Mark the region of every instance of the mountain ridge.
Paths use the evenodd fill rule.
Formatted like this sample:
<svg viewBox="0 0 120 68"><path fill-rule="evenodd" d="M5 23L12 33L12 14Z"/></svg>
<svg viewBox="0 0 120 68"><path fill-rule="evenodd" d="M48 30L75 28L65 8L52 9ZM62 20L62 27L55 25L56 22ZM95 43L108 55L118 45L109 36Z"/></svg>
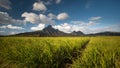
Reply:
<svg viewBox="0 0 120 68"><path fill-rule="evenodd" d="M120 32L109 32L111 31L102 32L91 34L84 34L83 32L79 31L74 31L70 33L66 33L61 31L57 29L55 29L50 25L49 25L46 27L42 30L41 30L30 32L21 33L13 35L8 35L11 36L29 36L33 37L31 36L36 37L53 37L66 36L120 36Z"/></svg>
<svg viewBox="0 0 120 68"><path fill-rule="evenodd" d="M42 30L35 31L33 32L29 32L21 33L13 35L14 36L38 36L43 37L56 36L80 36L85 34L80 31L77 32L77 31L73 33L74 32L68 33L66 33L61 31L57 29L55 29L50 25L49 25Z"/></svg>

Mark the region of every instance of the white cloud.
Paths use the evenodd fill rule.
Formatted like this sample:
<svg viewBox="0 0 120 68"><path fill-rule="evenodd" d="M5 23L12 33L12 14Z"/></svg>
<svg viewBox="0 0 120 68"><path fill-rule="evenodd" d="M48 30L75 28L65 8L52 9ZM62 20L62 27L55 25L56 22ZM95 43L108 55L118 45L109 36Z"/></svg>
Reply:
<svg viewBox="0 0 120 68"><path fill-rule="evenodd" d="M42 3L44 2L35 2L33 5L33 10L40 11L46 11L47 9L47 7Z"/></svg>
<svg viewBox="0 0 120 68"><path fill-rule="evenodd" d="M58 4L59 4L63 1L61 0L36 0L39 2L43 2L43 4L47 5Z"/></svg>
<svg viewBox="0 0 120 68"><path fill-rule="evenodd" d="M67 33L70 33L74 31L81 31L85 33L89 33L92 32L88 30L92 29L90 28L97 25L98 23L91 21L87 22L79 21L72 21L72 23L65 23L58 25L53 26L54 28Z"/></svg>
<svg viewBox="0 0 120 68"><path fill-rule="evenodd" d="M14 31L10 31L9 33L8 31L6 35L12 35L22 33L20 32Z"/></svg>
<svg viewBox="0 0 120 68"><path fill-rule="evenodd" d="M10 35L22 33L27 32L23 30L18 30L20 31L16 30L6 30L2 32L0 32L0 35Z"/></svg>
<svg viewBox="0 0 120 68"><path fill-rule="evenodd" d="M98 24L100 24L95 22L96 21L90 21L86 22L82 21L73 21L70 23L76 24L74 25L86 26L92 26Z"/></svg>
<svg viewBox="0 0 120 68"><path fill-rule="evenodd" d="M57 29L66 33L70 33L74 31L81 31L86 34L95 33L109 31L116 32L120 32L120 24L115 25L111 25L102 27L97 27L98 24L100 25L100 24L95 22L96 21L90 21L86 22L80 21L72 21L72 23L65 23L58 25L54 25L53 28Z"/></svg>
<svg viewBox="0 0 120 68"><path fill-rule="evenodd" d="M57 5L58 4L62 1L60 0L55 0Z"/></svg>
<svg viewBox="0 0 120 68"><path fill-rule="evenodd" d="M13 31L7 32L9 31L0 31L0 35L4 36L5 35L12 35L13 33ZM14 31L14 33L15 33L15 32Z"/></svg>
<svg viewBox="0 0 120 68"><path fill-rule="evenodd" d="M38 23L49 24L53 24L51 25L55 24L55 20L63 20L68 18L69 17L67 13L61 13L57 15L57 16L51 13L50 13L46 15L42 14L38 14L32 13L24 12L21 16L25 18L24 21L25 22L29 22L35 24L33 23Z"/></svg>
<svg viewBox="0 0 120 68"><path fill-rule="evenodd" d="M24 21L27 22L34 23L32 24L37 23L50 24L54 24L55 23L53 19L50 17L47 16L43 14L36 15L38 14L25 12L22 14L22 17L25 17Z"/></svg>
<svg viewBox="0 0 120 68"><path fill-rule="evenodd" d="M24 20L25 22L36 23L40 22L39 15L38 15L34 13L32 13L24 12L21 16L25 18Z"/></svg>
<svg viewBox="0 0 120 68"><path fill-rule="evenodd" d="M41 23L48 24L54 24L55 23L54 20L53 20L45 15L41 14L39 16Z"/></svg>
<svg viewBox="0 0 120 68"><path fill-rule="evenodd" d="M23 20L13 19L12 16L11 18L7 12L0 12L0 24L10 24L8 23L21 24L25 22Z"/></svg>
<svg viewBox="0 0 120 68"><path fill-rule="evenodd" d="M2 7L6 9L11 9L10 4L12 3L8 0L0 0L0 7Z"/></svg>
<svg viewBox="0 0 120 68"><path fill-rule="evenodd" d="M49 0L43 3L46 5L51 5L52 4L51 0Z"/></svg>
<svg viewBox="0 0 120 68"><path fill-rule="evenodd" d="M71 30L72 28L71 24L65 23L63 24L53 26L53 28L57 29L64 32L69 33L73 31Z"/></svg>
<svg viewBox="0 0 120 68"><path fill-rule="evenodd" d="M0 12L0 23L6 24L4 23L10 23L12 19L13 18L9 16L7 12Z"/></svg>
<svg viewBox="0 0 120 68"><path fill-rule="evenodd" d="M115 24L117 25L112 25L101 27L95 28L90 30L92 30L92 33L104 32L107 31L116 32L120 32L120 24Z"/></svg>
<svg viewBox="0 0 120 68"><path fill-rule="evenodd" d="M52 14L54 13L50 13L49 12L48 17L52 19L56 19L56 15Z"/></svg>
<svg viewBox="0 0 120 68"><path fill-rule="evenodd" d="M10 35L16 34L16 32L10 32Z"/></svg>
<svg viewBox="0 0 120 68"><path fill-rule="evenodd" d="M96 17L92 17L88 20L97 21L95 20L99 20L103 17L98 16Z"/></svg>
<svg viewBox="0 0 120 68"><path fill-rule="evenodd" d="M39 30L43 30L41 29L45 28L45 24L40 24L36 27L31 27L31 30L35 31Z"/></svg>
<svg viewBox="0 0 120 68"><path fill-rule="evenodd" d="M6 25L2 26L0 26L1 29L7 29L5 28L12 29L21 30L25 28L23 28L18 26L14 26L10 24L8 25L4 26Z"/></svg>
<svg viewBox="0 0 120 68"><path fill-rule="evenodd" d="M64 20L68 18L69 17L67 13L63 12L65 13L61 13L57 15L57 19L60 20Z"/></svg>

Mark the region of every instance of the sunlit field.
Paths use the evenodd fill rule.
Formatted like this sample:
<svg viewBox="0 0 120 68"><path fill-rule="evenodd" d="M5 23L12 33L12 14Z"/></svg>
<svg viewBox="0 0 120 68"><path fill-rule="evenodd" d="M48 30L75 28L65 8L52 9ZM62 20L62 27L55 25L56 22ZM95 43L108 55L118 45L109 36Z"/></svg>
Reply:
<svg viewBox="0 0 120 68"><path fill-rule="evenodd" d="M113 37L107 36L103 36L101 37L0 37L0 68L120 68L120 37L118 36L111 36Z"/></svg>

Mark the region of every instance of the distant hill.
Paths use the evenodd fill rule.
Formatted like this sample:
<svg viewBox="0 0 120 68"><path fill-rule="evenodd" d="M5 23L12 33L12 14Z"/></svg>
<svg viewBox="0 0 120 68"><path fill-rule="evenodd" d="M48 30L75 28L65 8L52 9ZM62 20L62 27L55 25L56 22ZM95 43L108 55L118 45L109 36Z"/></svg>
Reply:
<svg viewBox="0 0 120 68"><path fill-rule="evenodd" d="M92 34L88 34L86 35L93 36L120 36L120 32L113 32L105 31L107 32L103 32Z"/></svg>

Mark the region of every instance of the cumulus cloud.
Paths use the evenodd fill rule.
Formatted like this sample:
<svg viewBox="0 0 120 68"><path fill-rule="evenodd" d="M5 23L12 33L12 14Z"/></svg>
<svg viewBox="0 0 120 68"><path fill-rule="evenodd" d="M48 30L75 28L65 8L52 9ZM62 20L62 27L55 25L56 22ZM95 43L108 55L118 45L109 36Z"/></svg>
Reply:
<svg viewBox="0 0 120 68"><path fill-rule="evenodd" d="M74 31L81 31L85 33L89 33L91 31L87 31L91 29L91 27L96 26L98 23L91 21L86 22L80 21L72 21L72 23L65 23L58 25L53 26L54 28L67 33L70 33Z"/></svg>
<svg viewBox="0 0 120 68"><path fill-rule="evenodd" d="M92 17L88 20L97 21L95 20L99 20L103 17L98 16L96 17Z"/></svg>
<svg viewBox="0 0 120 68"><path fill-rule="evenodd" d="M33 10L40 11L46 11L47 9L47 8L44 4L43 2L35 2L33 5Z"/></svg>
<svg viewBox="0 0 120 68"><path fill-rule="evenodd" d="M23 20L13 19L12 16L11 18L7 12L0 12L0 24L8 24L12 23L17 24L21 24L25 22Z"/></svg>
<svg viewBox="0 0 120 68"><path fill-rule="evenodd" d="M57 15L53 14L54 13L49 13L48 16L49 18L59 20L64 20L68 18L70 16L66 13L64 12L62 13L61 13Z"/></svg>
<svg viewBox="0 0 120 68"><path fill-rule="evenodd" d="M89 33L93 32L92 28L93 29L92 27L94 27L99 24L98 22L93 20L89 20L88 22L80 21L72 21L69 23L65 23L58 25L53 26L54 28L67 33L70 33L74 31L81 31L85 33Z"/></svg>
<svg viewBox="0 0 120 68"><path fill-rule="evenodd" d="M42 14L38 14L25 12L20 16L23 17L24 17L24 22L26 23L27 22L34 23L32 24L37 23L49 24L53 24L51 25L55 24L55 20L64 20L68 18L69 17L67 13L61 13L57 15L55 15L52 13L50 13L46 15Z"/></svg>
<svg viewBox="0 0 120 68"><path fill-rule="evenodd" d="M62 0L37 0L38 2L42 2L46 5L59 4L60 4Z"/></svg>
<svg viewBox="0 0 120 68"><path fill-rule="evenodd" d="M8 0L0 0L0 7L7 9L11 9L10 4L12 3Z"/></svg>
<svg viewBox="0 0 120 68"><path fill-rule="evenodd" d="M64 20L68 18L69 17L67 13L63 12L65 13L61 13L57 15L57 19L60 20Z"/></svg>
<svg viewBox="0 0 120 68"><path fill-rule="evenodd" d="M45 15L41 14L39 15L41 23L48 24L54 24L55 22L55 21Z"/></svg>
<svg viewBox="0 0 120 68"><path fill-rule="evenodd" d="M0 23L10 23L12 19L13 18L9 16L7 12L0 12Z"/></svg>
<svg viewBox="0 0 120 68"><path fill-rule="evenodd" d="M120 32L120 24L116 25L105 26L103 27L99 27L97 26L102 23L97 23L99 22L97 21L99 20L103 17L91 17L88 22L80 21L72 21L69 23L64 23L59 25L55 25L53 26L54 28L67 33L70 33L74 31L81 31L87 34L94 33L102 32L107 31Z"/></svg>
<svg viewBox="0 0 120 68"><path fill-rule="evenodd" d="M39 17L40 16L34 13L32 13L24 12L21 16L25 18L24 21L27 22L34 23L38 23L40 21Z"/></svg>
<svg viewBox="0 0 120 68"><path fill-rule="evenodd" d="M2 26L0 26L1 29L7 29L5 28L12 29L21 30L25 28L23 28L18 26L14 26L10 24L8 25L4 26L6 25Z"/></svg>
<svg viewBox="0 0 120 68"><path fill-rule="evenodd" d="M62 0L55 0L56 4L59 4L61 1Z"/></svg>
<svg viewBox="0 0 120 68"><path fill-rule="evenodd" d="M45 28L45 24L39 24L39 25L35 27L31 27L31 30L35 31L39 30L43 30L41 29Z"/></svg>
<svg viewBox="0 0 120 68"><path fill-rule="evenodd" d="M50 17L47 16L43 14L36 15L38 14L25 12L22 14L22 17L26 18L23 20L26 22L34 23L38 23L49 24L54 24L55 23L53 19Z"/></svg>
<svg viewBox="0 0 120 68"><path fill-rule="evenodd" d="M92 21L86 22L78 21L74 21L75 23L72 22L73 23L65 23L58 25L54 25L53 28L57 29L66 33L70 33L74 31L81 31L86 34L95 33L103 32L107 31L116 32L120 32L120 24L115 25L111 25L102 27L97 27L98 23ZM76 23L77 22L77 25Z"/></svg>
<svg viewBox="0 0 120 68"><path fill-rule="evenodd" d="M71 24L65 23L62 24L53 26L53 28L57 29L66 33L69 33L73 31L71 30L72 28Z"/></svg>
<svg viewBox="0 0 120 68"><path fill-rule="evenodd" d="M52 14L54 13L50 13L49 12L48 17L52 19L56 19L56 15Z"/></svg>

